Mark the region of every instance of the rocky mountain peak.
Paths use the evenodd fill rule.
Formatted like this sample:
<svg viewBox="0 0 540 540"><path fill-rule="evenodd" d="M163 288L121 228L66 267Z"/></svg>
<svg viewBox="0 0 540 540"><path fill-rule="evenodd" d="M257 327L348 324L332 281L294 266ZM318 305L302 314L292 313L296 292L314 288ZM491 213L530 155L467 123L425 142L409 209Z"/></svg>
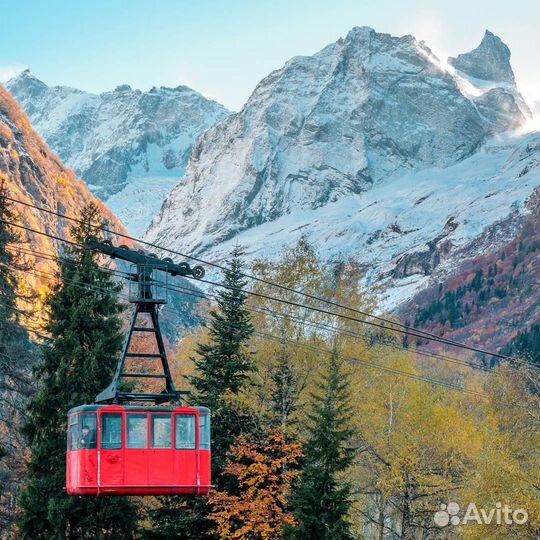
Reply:
<svg viewBox="0 0 540 540"><path fill-rule="evenodd" d="M143 92L126 84L118 86L112 91L94 94L63 86L48 86L27 71L7 82L6 86L30 118L34 127L61 159L86 181L92 191L110 206L136 236L142 233L170 190L182 178L193 145L203 132L230 113L225 107L184 86L174 89L162 87Z"/></svg>
<svg viewBox="0 0 540 540"><path fill-rule="evenodd" d="M360 27L356 26L351 29L347 34L345 41L367 41L376 33L374 29L370 27L366 26L362 26Z"/></svg>
<svg viewBox="0 0 540 540"><path fill-rule="evenodd" d="M121 84L116 87L114 91L117 92L132 92L132 89L130 85L128 84Z"/></svg>
<svg viewBox="0 0 540 540"><path fill-rule="evenodd" d="M409 35L398 37L378 32L368 27L356 27L343 37L311 56L295 57L261 81L241 111L230 116L206 132L194 147L183 182L174 189L148 232L150 238L181 242L185 249L205 250L239 233L299 212L315 210L350 196L360 197L379 183L428 167L447 167L472 155L489 136L518 126L525 120L513 93L504 88L472 95L462 89L461 78L448 73L427 46Z"/></svg>
<svg viewBox="0 0 540 540"><path fill-rule="evenodd" d="M351 256L365 265L368 281L390 282L403 297L426 281L436 267L450 264L456 249L478 235L482 228L506 215L514 201L523 201L537 183L536 152L520 156L531 140L503 134L524 124L526 109L515 86L490 80L488 84L444 65L424 43L409 35L398 37L363 27L353 29L345 36L311 56L297 56L262 80L240 112L231 115L207 131L194 146L183 181L172 190L146 234L147 240L220 259L239 241L252 257L274 257L281 246L292 244L301 236L307 237L329 261ZM498 47L505 56L497 38L488 34L477 54L490 64ZM492 140L505 140L497 147Z"/></svg>
<svg viewBox="0 0 540 540"><path fill-rule="evenodd" d="M515 84L514 74L510 62L511 52L507 45L497 36L487 29L479 46L470 52L458 55L456 58L449 58L449 63L463 73L473 78L482 80Z"/></svg>
<svg viewBox="0 0 540 540"><path fill-rule="evenodd" d="M5 84L11 92L24 92L31 95L34 100L47 92L47 85L38 79L29 69L26 69L20 73Z"/></svg>

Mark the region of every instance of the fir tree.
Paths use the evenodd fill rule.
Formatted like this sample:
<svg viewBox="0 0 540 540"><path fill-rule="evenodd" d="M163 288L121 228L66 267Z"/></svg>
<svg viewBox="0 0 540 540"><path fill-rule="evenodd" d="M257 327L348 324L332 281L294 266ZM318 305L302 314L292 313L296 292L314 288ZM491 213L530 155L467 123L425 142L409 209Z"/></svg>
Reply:
<svg viewBox="0 0 540 540"><path fill-rule="evenodd" d="M350 485L343 474L351 464L354 456L349 444L352 433L348 426L351 414L348 385L344 376L342 362L334 352L330 359L328 371L322 378L319 388L320 392L314 395L314 407L308 417L310 421L310 437L304 449L304 461L300 480L291 499L292 506L298 525L287 530L286 538L292 540L343 540L352 538L347 517L350 507Z"/></svg>
<svg viewBox="0 0 540 540"><path fill-rule="evenodd" d="M253 366L247 344L253 332L249 313L246 307L247 293L243 290L247 284L243 275L242 252L237 248L233 251L231 260L224 273L223 288L217 293L217 308L211 311L209 317L209 327L210 343L197 346L197 358L193 359L197 373L190 379L194 390L193 400L197 405L209 407L212 415L212 483L221 491L232 493L236 483L223 473L226 466L227 453L238 437L250 428L251 418L248 412L238 407L237 397L248 384ZM165 499L163 506L150 514L155 525L152 531L147 531L147 538L156 539L198 540L214 537L212 531L214 525L207 517L209 510L206 499L198 498L188 501L180 501L175 498Z"/></svg>
<svg viewBox="0 0 540 540"><path fill-rule="evenodd" d="M64 490L65 476L66 412L73 407L93 402L96 395L111 382L122 342L121 325L121 306L118 299L120 286L115 284L110 273L99 268L97 254L80 247L70 247L60 263L59 281L48 300L49 317L46 329L50 336L50 342L44 347L43 358L35 373L40 383L39 391L29 405L29 419L24 429L31 449L27 484L21 503L23 512L20 522L21 536L26 539L37 540L128 539L133 537L136 529L136 512L131 502L125 498L90 498L68 497ZM71 229L71 236L76 244L83 244L89 235L100 237L95 228L104 225L99 209L91 202L81 212L82 223Z"/></svg>

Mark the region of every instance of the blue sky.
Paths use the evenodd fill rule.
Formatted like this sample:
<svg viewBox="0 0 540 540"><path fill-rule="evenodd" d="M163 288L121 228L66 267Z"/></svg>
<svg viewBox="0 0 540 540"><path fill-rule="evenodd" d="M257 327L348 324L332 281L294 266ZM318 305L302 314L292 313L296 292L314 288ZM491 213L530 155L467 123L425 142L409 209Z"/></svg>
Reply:
<svg viewBox="0 0 540 540"><path fill-rule="evenodd" d="M112 89L125 82L137 88L147 89L153 86L187 84L233 109L239 109L262 78L294 55L313 53L347 33L351 27L365 25L396 35L413 34L441 54L454 55L477 47L486 27L500 36L512 49L512 61L519 85L528 100L540 98L540 2L535 0L160 0L0 0L0 80L26 66L49 85L68 85L95 92Z"/></svg>

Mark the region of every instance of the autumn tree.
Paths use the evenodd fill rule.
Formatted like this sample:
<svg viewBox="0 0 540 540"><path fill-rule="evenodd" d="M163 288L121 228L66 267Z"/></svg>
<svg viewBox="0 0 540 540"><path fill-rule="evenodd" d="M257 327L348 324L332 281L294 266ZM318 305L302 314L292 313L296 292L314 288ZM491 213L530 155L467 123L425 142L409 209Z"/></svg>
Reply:
<svg viewBox="0 0 540 540"><path fill-rule="evenodd" d="M260 440L249 440L243 435L231 449L224 473L235 479L238 485L237 494L231 495L225 491L216 491L211 494L210 503L212 510L209 517L216 525L216 531L221 539L250 540L277 540L282 538L284 527L295 525L295 520L288 507L288 499L292 485L298 474L297 466L302 453L299 443L287 443L283 431L278 429L265 434Z"/></svg>
<svg viewBox="0 0 540 540"><path fill-rule="evenodd" d="M353 395L352 405L355 412L352 422L357 455L351 476L357 496L354 505L354 512L362 517L357 533L378 540L394 537L406 539L427 538L436 533L438 538L446 538L446 532L436 529L433 518L440 504L456 500L482 447L481 420L475 413L482 410L483 399L416 379L426 373L436 380L458 383L466 377L470 382L472 390L481 390L483 377L464 367L453 366L434 360L423 359L412 350L398 351L378 344L373 351L375 362L384 369L365 367L359 371L363 378L356 380L353 374L353 384L357 387L361 384L362 391Z"/></svg>
<svg viewBox="0 0 540 540"><path fill-rule="evenodd" d="M525 365L513 366L503 363L490 378L487 390L490 399L485 403L477 428L483 436L482 448L469 468L464 488L459 495L459 501L474 502L478 508L488 512L500 505L507 505L513 510L524 509L529 517L525 523L509 523L504 520L496 525L472 521L460 528L462 538L469 540L504 540L508 538L518 538L522 540L533 540L540 537L540 375L536 367Z"/></svg>
<svg viewBox="0 0 540 540"><path fill-rule="evenodd" d="M122 342L121 306L117 300L121 286L114 282L110 272L101 268L96 254L79 246L91 235L101 237L99 229L104 223L97 205L90 203L80 212L81 223L71 228L71 236L76 245L70 246L59 264L59 279L46 303L49 314L46 330L50 337L43 350L43 357L34 374L39 383L39 391L31 401L25 431L31 452L28 473L28 482L21 499L22 514L19 525L22 539L45 540L126 539L133 538L137 527L137 517L134 505L126 498L90 498L68 497L64 489L65 481L66 416L70 408L94 401L96 395L109 384L115 369Z"/></svg>
<svg viewBox="0 0 540 540"><path fill-rule="evenodd" d="M358 333L359 338L350 338L345 334L360 330L357 323L340 319L309 308L321 308L350 316L355 314L316 299L323 298L359 309L369 310L374 307L373 299L359 288L361 273L358 266L352 260L342 264L330 264L322 260L307 239L302 237L295 245L283 251L278 261L259 260L254 263L253 271L262 281L256 283L255 290L262 295L276 297L284 302L273 301L260 296L249 298L249 307L253 310L252 323L264 331L252 338L257 352L254 360L258 369L254 375L256 384L252 388L253 400L257 409L262 411L272 425L281 426L290 437L304 437L303 423L316 383L321 360L321 347L328 355L334 343L345 352L360 354L366 349L364 337ZM286 288L277 288L270 283L277 283Z"/></svg>

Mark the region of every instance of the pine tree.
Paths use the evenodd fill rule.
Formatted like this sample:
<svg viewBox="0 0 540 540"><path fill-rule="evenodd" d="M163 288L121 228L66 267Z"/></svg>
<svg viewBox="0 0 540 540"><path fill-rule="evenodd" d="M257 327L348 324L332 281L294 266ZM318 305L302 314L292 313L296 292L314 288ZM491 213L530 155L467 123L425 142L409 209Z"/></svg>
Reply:
<svg viewBox="0 0 540 540"><path fill-rule="evenodd" d="M90 498L68 497L64 490L65 476L66 412L73 407L92 402L97 394L110 383L122 342L121 325L121 306L118 299L120 286L114 283L111 273L99 268L97 255L80 247L70 247L60 263L59 281L48 300L49 317L46 329L51 340L44 348L42 361L34 373L40 384L40 389L29 405L29 419L24 429L32 452L28 472L28 483L21 499L23 513L20 522L21 536L26 539L37 540L130 539L136 529L136 510L127 498ZM90 235L100 237L95 228L104 225L99 209L91 202L81 212L82 223L70 229L73 242L81 245Z"/></svg>
<svg viewBox="0 0 540 540"><path fill-rule="evenodd" d="M348 385L344 376L342 362L334 352L330 359L328 371L322 378L318 393L313 396L314 402L313 411L309 414L310 426L310 437L304 449L304 461L300 480L291 499L292 506L298 525L288 529L286 537L291 540L344 540L352 538L347 517L350 507L350 485L343 474L353 462L353 452L349 445L352 432L348 427L351 415Z"/></svg>
<svg viewBox="0 0 540 540"><path fill-rule="evenodd" d="M243 275L242 251L237 248L232 253L231 261L224 272L223 287L217 294L217 308L211 311L209 317L209 343L199 345L196 350L197 357L193 359L197 373L190 378L194 391L193 401L198 405L209 407L212 415L212 483L221 491L231 493L236 485L225 473L227 454L239 435L249 430L252 420L249 413L238 406L238 395L248 386L253 366L247 344L253 332L249 312L246 307L247 293L243 291L247 283ZM205 538L214 538L212 531L214 525L208 518L209 509L206 499L198 498L188 501L180 501L175 498L167 498L161 507L151 513L152 520L155 525L152 531L148 531L146 537L152 539L201 540Z"/></svg>
<svg viewBox="0 0 540 540"><path fill-rule="evenodd" d="M28 270L28 263L20 250L24 244L24 239L10 223L18 223L18 216L8 198L9 194L6 180L0 177L0 492L9 501L15 500L24 472L24 450L21 446L22 439L19 430L26 401L31 393L31 367L35 357L35 348L31 343L24 325L30 321L31 315L19 301L28 301L32 299L31 295L22 293L21 280L21 272ZM10 529L15 519L14 504L7 504L0 507L0 530L6 531Z"/></svg>

